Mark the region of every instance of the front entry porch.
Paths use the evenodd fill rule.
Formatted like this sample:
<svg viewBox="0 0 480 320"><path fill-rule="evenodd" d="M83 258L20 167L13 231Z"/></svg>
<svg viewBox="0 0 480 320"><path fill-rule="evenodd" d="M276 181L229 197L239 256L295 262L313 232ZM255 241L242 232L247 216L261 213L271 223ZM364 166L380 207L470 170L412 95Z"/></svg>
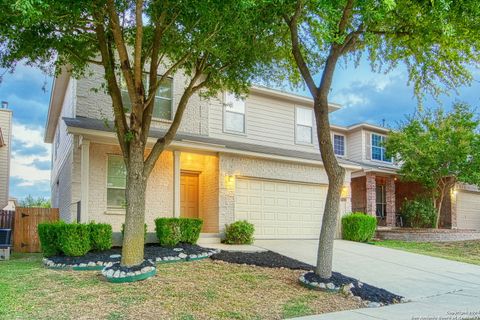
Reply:
<svg viewBox="0 0 480 320"><path fill-rule="evenodd" d="M380 226L396 226L396 200L395 183L397 179L394 175L384 175L373 172L366 172L365 175L352 178L351 182L352 198L352 212L362 212L377 217L379 227Z"/></svg>

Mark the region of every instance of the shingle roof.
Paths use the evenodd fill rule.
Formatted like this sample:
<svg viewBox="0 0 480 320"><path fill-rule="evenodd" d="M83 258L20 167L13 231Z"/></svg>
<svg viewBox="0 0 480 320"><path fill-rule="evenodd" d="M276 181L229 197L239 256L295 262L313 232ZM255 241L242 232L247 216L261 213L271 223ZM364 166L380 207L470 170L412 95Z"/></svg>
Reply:
<svg viewBox="0 0 480 320"><path fill-rule="evenodd" d="M185 133L178 133L175 138L175 141L185 141L216 145L224 147L228 150L229 149L267 154L281 156L303 159L307 160L322 161L319 153L304 152L300 151L266 146L221 139L200 135ZM102 120L83 117L69 118L64 117L63 119L67 126L70 127L109 132L114 132L114 127L113 122L108 122L106 123ZM153 138L162 138L166 131L158 128L151 128L149 136ZM345 165L359 166L358 164L344 159L338 158L338 162Z"/></svg>

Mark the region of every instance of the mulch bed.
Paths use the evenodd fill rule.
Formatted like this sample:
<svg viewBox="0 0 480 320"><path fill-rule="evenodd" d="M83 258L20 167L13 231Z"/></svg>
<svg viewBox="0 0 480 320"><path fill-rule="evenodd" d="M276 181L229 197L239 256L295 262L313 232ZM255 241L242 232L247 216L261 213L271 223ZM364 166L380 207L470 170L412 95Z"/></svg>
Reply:
<svg viewBox="0 0 480 320"><path fill-rule="evenodd" d="M146 244L144 255L145 260L149 260L155 261L156 258L161 257L166 257L170 256L177 257L182 253L188 255L197 255L211 250L211 249L189 244L179 244L174 247L162 247L157 244ZM108 250L97 252L88 252L86 255L78 257L71 257L60 255L47 258L57 264L73 265L78 264L87 264L90 262L110 262L115 263L120 261L120 257L116 257L112 258L111 255L116 256L121 255L121 248L113 248ZM174 250L176 249L183 249L181 250Z"/></svg>
<svg viewBox="0 0 480 320"><path fill-rule="evenodd" d="M284 268L310 271L314 270L314 266L296 260L271 251L247 253L243 252L223 251L212 256L211 259L216 260L220 260L231 263L253 265L262 267L277 268ZM305 278L311 282L331 282L338 286L342 286L351 283L355 286L350 290L353 294L365 300L386 304L399 303L403 298L384 289L373 286L363 283L356 279L349 277L337 272L333 272L331 278L327 280L323 279L311 272L305 274Z"/></svg>

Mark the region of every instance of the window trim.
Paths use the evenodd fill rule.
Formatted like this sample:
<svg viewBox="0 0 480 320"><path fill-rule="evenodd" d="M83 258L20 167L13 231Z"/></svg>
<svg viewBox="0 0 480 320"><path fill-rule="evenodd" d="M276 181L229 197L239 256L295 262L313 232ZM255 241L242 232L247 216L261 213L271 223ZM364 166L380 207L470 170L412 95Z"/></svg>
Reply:
<svg viewBox="0 0 480 320"><path fill-rule="evenodd" d="M224 92L223 94L222 109L223 110L222 115L222 122L223 132L225 133L237 135L246 136L247 134L247 110L246 99L242 100L244 101L244 110L243 114L239 112L233 111L228 111L226 110L227 102L226 104L227 96L228 92ZM226 112L243 115L243 132L232 130L227 129L226 124Z"/></svg>
<svg viewBox="0 0 480 320"><path fill-rule="evenodd" d="M106 213L111 212L123 212L127 209L126 208L121 206L109 206L108 203L108 189L120 189L126 190L126 188L110 187L108 185L109 158L112 157L117 157L122 158L122 155L114 153L107 153L106 158L106 166L105 185L106 189L105 198Z"/></svg>
<svg viewBox="0 0 480 320"><path fill-rule="evenodd" d="M383 146L374 146L373 142L374 136L376 136L380 137L382 143L384 143L384 139L385 141L387 137L388 136L380 134L371 132L370 137L370 160L385 163L393 163L393 158L388 159L386 157L386 148ZM381 152L380 151L381 157L382 159L378 159L374 159L373 154L373 149L375 148L379 148ZM388 160L386 160L383 159L384 158ZM383 154L383 158L382 156L382 153ZM383 153L382 152L383 149Z"/></svg>
<svg viewBox="0 0 480 320"><path fill-rule="evenodd" d="M313 140L314 131L313 133L314 123L314 118L313 109L311 108L299 106L295 106L294 112L295 130L295 134L294 141L295 139L295 144L300 145L312 146L314 138ZM300 109L309 110L311 114L312 124L310 127L305 125L298 124L297 121L297 109ZM298 141L298 126L307 127L311 128L311 133L310 142Z"/></svg>
<svg viewBox="0 0 480 320"><path fill-rule="evenodd" d="M332 144L334 152L335 155L339 157L346 157L347 151L347 138L345 134L333 132L332 135ZM339 136L343 137L343 151L344 151L343 155L339 155L335 153L335 136Z"/></svg>
<svg viewBox="0 0 480 320"><path fill-rule="evenodd" d="M174 78L173 76L169 76L165 78L171 80L172 85L171 88L172 95L171 102L171 115L170 119L167 119L156 117L152 115L152 120L155 121L168 123L172 123L175 115L176 109L174 109L175 101L175 97L174 93L175 91ZM122 89L121 81L120 84L120 91L122 96L122 92L126 92L128 96L128 90L126 90ZM166 99L155 94L154 99L158 98L162 99ZM123 74L120 74L120 82L122 78L123 78ZM161 77L162 75L157 73L157 77ZM150 73L148 72L142 72L147 75ZM129 115L130 113L131 112L127 112L124 114Z"/></svg>

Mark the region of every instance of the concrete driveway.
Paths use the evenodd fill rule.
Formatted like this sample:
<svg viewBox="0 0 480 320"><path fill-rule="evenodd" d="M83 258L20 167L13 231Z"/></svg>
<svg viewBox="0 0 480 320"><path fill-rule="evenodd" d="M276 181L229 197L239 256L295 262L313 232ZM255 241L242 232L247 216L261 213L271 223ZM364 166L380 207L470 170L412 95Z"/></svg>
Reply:
<svg viewBox="0 0 480 320"><path fill-rule="evenodd" d="M405 297L412 302L377 308L368 308L334 313L318 316L304 317L304 319L386 319L390 320L399 319L427 319L422 317L436 317L428 319L480 319L480 266L473 265L365 244L339 240L335 240L333 270L385 289ZM255 245L290 257L310 264L315 265L318 240L257 240Z"/></svg>

